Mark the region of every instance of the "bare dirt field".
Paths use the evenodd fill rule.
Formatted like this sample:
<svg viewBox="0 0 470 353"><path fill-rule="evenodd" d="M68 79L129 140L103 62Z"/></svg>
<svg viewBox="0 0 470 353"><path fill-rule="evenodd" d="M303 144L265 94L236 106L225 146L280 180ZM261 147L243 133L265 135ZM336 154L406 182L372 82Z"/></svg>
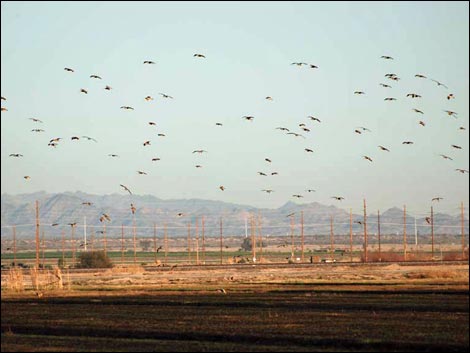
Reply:
<svg viewBox="0 0 470 353"><path fill-rule="evenodd" d="M364 264L243 264L219 266L133 267L63 273L65 288L61 290L28 289L18 292L7 288L8 277L2 273L2 351L469 351L469 262L450 263Z"/></svg>

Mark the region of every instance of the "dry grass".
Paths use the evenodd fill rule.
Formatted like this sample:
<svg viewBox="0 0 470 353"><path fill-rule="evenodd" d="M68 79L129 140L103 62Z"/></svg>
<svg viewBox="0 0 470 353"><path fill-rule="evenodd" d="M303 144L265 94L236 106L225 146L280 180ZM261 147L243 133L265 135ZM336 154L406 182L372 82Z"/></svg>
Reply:
<svg viewBox="0 0 470 353"><path fill-rule="evenodd" d="M8 274L7 282L7 286L8 290L11 290L17 292L21 292L24 290L24 286L23 275L22 269L18 268L11 268Z"/></svg>

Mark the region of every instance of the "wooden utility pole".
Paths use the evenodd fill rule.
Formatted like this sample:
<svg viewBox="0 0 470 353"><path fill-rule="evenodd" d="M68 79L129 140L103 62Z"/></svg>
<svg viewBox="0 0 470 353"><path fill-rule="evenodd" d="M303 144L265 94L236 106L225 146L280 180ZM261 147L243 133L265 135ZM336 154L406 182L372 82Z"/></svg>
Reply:
<svg viewBox="0 0 470 353"><path fill-rule="evenodd" d="M253 263L254 262L256 262L256 242L254 228L254 218L252 214L250 214L250 220L251 238L252 256Z"/></svg>
<svg viewBox="0 0 470 353"><path fill-rule="evenodd" d="M190 232L190 223L188 223L187 228L187 234L188 250L188 263L191 264L191 253Z"/></svg>
<svg viewBox="0 0 470 353"><path fill-rule="evenodd" d="M378 245L379 257L379 261L381 261L381 240L380 223L380 213L378 209L377 213L378 217Z"/></svg>
<svg viewBox="0 0 470 353"><path fill-rule="evenodd" d="M364 198L363 202L364 218L363 222L364 226L364 261L367 262L368 262L368 244L367 225L366 204L366 200Z"/></svg>
<svg viewBox="0 0 470 353"><path fill-rule="evenodd" d="M134 263L135 265L137 261L136 256L136 224L135 217L133 214L133 241L134 259Z"/></svg>
<svg viewBox="0 0 470 353"><path fill-rule="evenodd" d="M293 215L289 218L291 218L290 226L291 232L291 260L294 261L295 259L295 253L294 236L294 217Z"/></svg>
<svg viewBox="0 0 470 353"><path fill-rule="evenodd" d="M199 225L197 217L196 219L196 247L195 245L196 251L196 265L199 265Z"/></svg>
<svg viewBox="0 0 470 353"><path fill-rule="evenodd" d="M334 241L333 224L333 217L331 214L330 219L330 255L331 260L333 260L334 256Z"/></svg>
<svg viewBox="0 0 470 353"><path fill-rule="evenodd" d="M431 248L432 260L434 260L434 229L433 206L431 206L431 240Z"/></svg>
<svg viewBox="0 0 470 353"><path fill-rule="evenodd" d="M40 228L39 219L39 207L37 199L35 203L36 215L36 232L35 236L36 244L36 268L39 268L39 226Z"/></svg>
<svg viewBox="0 0 470 353"><path fill-rule="evenodd" d="M408 260L407 259L407 252L406 235L406 205L404 205L403 221L404 223L403 239L404 253L404 261Z"/></svg>
<svg viewBox="0 0 470 353"><path fill-rule="evenodd" d="M121 228L121 263L124 263L124 226L122 223Z"/></svg>
<svg viewBox="0 0 470 353"><path fill-rule="evenodd" d="M154 222L154 232L153 236L154 250L154 258L156 264L157 261L157 247L156 230L156 225Z"/></svg>
<svg viewBox="0 0 470 353"><path fill-rule="evenodd" d="M350 260L352 263L353 259L353 249L352 232L352 210L350 207L350 223L349 221L350 227Z"/></svg>
<svg viewBox="0 0 470 353"><path fill-rule="evenodd" d="M168 224L164 223L164 245L165 251L164 264L167 265L168 246L167 229L167 225Z"/></svg>
<svg viewBox="0 0 470 353"><path fill-rule="evenodd" d="M205 227L204 216L202 216L202 249L202 263L205 264Z"/></svg>
<svg viewBox="0 0 470 353"><path fill-rule="evenodd" d="M466 259L465 258L465 244L464 225L464 206L462 201L461 203L461 234L462 252L462 260Z"/></svg>
<svg viewBox="0 0 470 353"><path fill-rule="evenodd" d="M304 261L304 224L303 211L301 211L301 258L302 264Z"/></svg>
<svg viewBox="0 0 470 353"><path fill-rule="evenodd" d="M16 261L16 228L15 224L12 228L13 234L13 250L14 258L13 265L15 268L17 264Z"/></svg>
<svg viewBox="0 0 470 353"><path fill-rule="evenodd" d="M222 217L220 217L220 263L223 264L223 230Z"/></svg>

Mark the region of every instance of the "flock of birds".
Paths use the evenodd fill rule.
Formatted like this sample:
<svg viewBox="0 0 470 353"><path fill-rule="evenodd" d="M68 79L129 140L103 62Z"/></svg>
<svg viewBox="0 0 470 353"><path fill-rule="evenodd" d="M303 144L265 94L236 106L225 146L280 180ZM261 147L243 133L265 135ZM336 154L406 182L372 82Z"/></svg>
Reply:
<svg viewBox="0 0 470 353"><path fill-rule="evenodd" d="M286 127L281 126L274 128L288 135L304 138L312 130L304 123L299 123L298 126L302 132L295 132ZM48 146L56 148L63 139L62 137L55 137L50 139ZM317 65L301 62L294 62L290 64L300 67L304 66L311 69L318 69ZM95 138L88 136L71 136L70 141L77 141L82 138L96 143L98 142ZM364 133L371 133L370 129L363 126L355 127L354 133L360 135ZM387 73L384 77L395 82L399 81L400 77L393 73ZM421 100L422 96L417 93L411 92L406 94L406 98ZM314 116L310 115L306 117L313 123L318 124L323 123L320 119ZM276 170L269 173L258 171L258 175L266 177L269 175L274 176L279 174ZM100 222L111 221L110 216L103 212L99 218ZM450 110L442 110L449 116L457 118L458 113ZM250 122L254 121L256 117L249 115L245 115L240 118ZM436 83L438 87L449 89L446 85L434 79L430 78L430 80ZM168 94L159 92L159 95L164 99L174 99L174 97ZM195 149L192 153L201 155L209 151L202 149ZM123 189L131 195L133 194L130 188L123 184L119 184ZM121 109L131 111L135 109L131 106L122 104ZM382 151L390 153L390 149L381 145L376 146ZM23 157L22 153L10 153L10 157L18 158ZM455 99L454 93L447 93L446 97L448 101ZM102 77L96 74L93 74L88 77L97 80L102 80ZM335 195L330 198L340 201L346 199L342 196ZM35 128L30 131L37 133L44 133L45 129ZM468 169L456 168L454 170L460 173L468 173ZM156 62L149 60L144 60L143 65L154 65ZM424 74L415 74L416 79L428 79ZM205 55L198 53L192 55L196 58L205 59ZM366 95L366 92L359 90L353 92L354 95ZM43 124L42 120L35 118L28 118L35 123ZM397 97L385 97L383 101L396 101ZM362 155L363 159L371 163L373 159L367 155ZM64 70L69 73L76 73L73 68L65 67ZM411 109L417 114L424 115L423 111L416 108ZM378 83L382 88L392 88L390 84ZM260 190L268 194L276 190L265 188ZM152 141L148 140L142 143L143 147L150 146ZM384 55L380 59L389 60L394 60L393 57ZM305 153L314 153L313 148L304 148ZM153 96L147 95L143 100L150 101L154 100ZM439 154L444 159L453 160L451 157L445 154ZM136 211L135 204L131 203L131 211L134 215ZM300 198L305 197L301 194L297 193L291 196L295 198ZM414 141L403 141L402 145L412 145ZM79 92L84 94L88 94L88 90L82 87ZM427 125L424 120L419 120L419 125L423 127ZM450 146L455 149L462 149L460 145L452 144ZM114 158L119 157L118 154L111 153L107 156ZM138 175L147 175L146 171L138 170ZM309 193L317 191L308 187L305 191ZM275 100L270 96L266 96L264 100L271 101ZM273 159L266 157L265 162L271 164ZM227 190L223 184L218 187L221 191ZM104 89L108 91L112 90L111 86L105 85ZM431 201L439 201L443 197L434 197ZM155 157L150 160L153 162L159 161L160 157ZM1 112L7 112L8 108L1 106ZM221 127L224 125L220 122L215 122L215 126ZM147 124L151 126L157 126L155 122L151 121ZM23 179L30 180L32 176L26 175ZM91 202L83 202L83 205L91 206ZM195 168L202 168L202 164L196 164ZM68 224L74 228L77 222ZM164 133L158 133L157 136L164 137ZM181 217L185 215L180 212L176 216ZM459 130L465 130L464 126L460 126ZM6 102L6 98L2 96L1 100ZM58 222L51 225L57 226Z"/></svg>

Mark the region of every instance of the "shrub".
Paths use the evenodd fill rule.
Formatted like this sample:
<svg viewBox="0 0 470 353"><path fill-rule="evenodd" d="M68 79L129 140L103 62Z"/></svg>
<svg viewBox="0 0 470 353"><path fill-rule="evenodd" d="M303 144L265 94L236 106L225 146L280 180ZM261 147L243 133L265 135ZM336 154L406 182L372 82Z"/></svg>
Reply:
<svg viewBox="0 0 470 353"><path fill-rule="evenodd" d="M105 253L104 251L93 251L91 252L82 252L79 257L79 263L78 268L110 268L114 266L111 261Z"/></svg>

